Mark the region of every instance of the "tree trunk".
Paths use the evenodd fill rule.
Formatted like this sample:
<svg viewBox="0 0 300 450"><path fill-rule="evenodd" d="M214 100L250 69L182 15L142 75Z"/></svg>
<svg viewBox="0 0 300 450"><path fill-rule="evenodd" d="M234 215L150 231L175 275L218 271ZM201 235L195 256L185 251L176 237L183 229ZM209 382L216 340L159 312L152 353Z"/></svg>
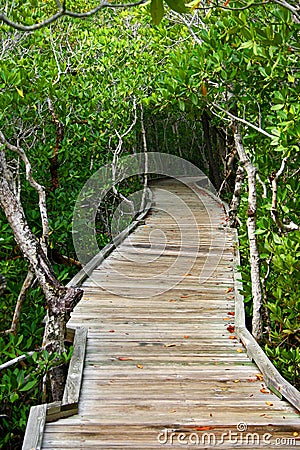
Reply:
<svg viewBox="0 0 300 450"><path fill-rule="evenodd" d="M203 134L207 151L207 155L209 164L209 177L214 186L218 190L222 183L222 178L220 174L220 160L219 155L214 154L217 147L216 138L216 131L210 124L210 119L207 113L205 112L201 116L203 130Z"/></svg>
<svg viewBox="0 0 300 450"><path fill-rule="evenodd" d="M256 212L257 208L256 185L256 176L257 170L248 157L243 146L242 139L240 134L235 128L234 135L235 145L242 165L246 171L248 179L248 187L249 191L248 196L248 208L247 215L248 213L247 225L250 254L251 281L252 289L253 312L252 323L252 334L257 341L261 341L263 337L262 324L262 293L260 275L260 259L256 236Z"/></svg>
<svg viewBox="0 0 300 450"><path fill-rule="evenodd" d="M233 227L237 227L238 222L237 213L240 204L242 185L243 187L243 182L245 177L245 173L243 167L239 166L237 170L236 175L235 186L233 196L230 204L230 208L228 213L229 217L229 226L233 228Z"/></svg>
<svg viewBox="0 0 300 450"><path fill-rule="evenodd" d="M0 204L3 209L13 231L15 239L24 256L28 261L44 293L48 315L47 325L46 323L43 346L51 353L56 352L61 355L65 350L64 343L66 324L70 317L71 312L82 296L82 290L74 287L67 288L60 283L57 279L50 263L42 248L40 243L28 225L21 202L15 194L11 181L12 179L11 174L7 166L6 157L4 151L0 149ZM52 394L53 400L57 400L58 393L52 382ZM55 379L55 374L51 377Z"/></svg>

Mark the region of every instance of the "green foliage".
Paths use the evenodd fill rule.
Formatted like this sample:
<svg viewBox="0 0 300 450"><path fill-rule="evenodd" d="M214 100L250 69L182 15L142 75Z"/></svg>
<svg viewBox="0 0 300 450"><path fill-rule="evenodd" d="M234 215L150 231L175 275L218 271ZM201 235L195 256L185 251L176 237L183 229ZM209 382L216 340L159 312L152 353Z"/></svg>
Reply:
<svg viewBox="0 0 300 450"><path fill-rule="evenodd" d="M59 256L75 259L71 233L73 208L79 192L86 181L99 167L111 161L121 136L135 119L134 102L143 104L148 146L148 150L170 152L191 160L209 174L209 159L216 149L204 150L202 117L205 111L209 115L211 124L221 132L216 139L216 146L220 145L220 135L225 136L227 148L231 151L230 122L222 111L215 108L215 104L259 127L272 135L271 139L248 126L244 128L244 145L267 188L267 196L263 197L263 190L258 183L257 237L261 256L261 272L265 282L265 308L270 317L266 322L266 350L284 375L295 384L299 381L299 232L285 233L272 221L270 178L279 170L283 158L287 157L287 167L278 182L277 205L279 218L283 224L299 223L299 153L300 123L299 88L299 41L298 30L289 12L277 5L266 4L242 10L212 9L197 12L201 19L192 23L192 37L185 27L162 20L165 10L163 1L152 0L150 5L142 5L135 11L107 12L83 21L75 21L65 18L40 31L21 35L4 26L2 32L2 39L7 49L1 62L0 77L0 129L5 130L6 138L15 143L18 136L32 164L34 177L46 186L50 228L49 256L60 279L67 282L77 270L76 266L61 263ZM48 355L36 355L23 364L6 370L1 375L0 390L4 419L0 422L3 448L13 447L13 436L21 438L30 404L38 403L41 379L51 364ZM43 330L44 304L40 289L32 289L23 307L18 336L0 336L1 363L40 346ZM0 214L0 273L6 275L8 286L1 303L0 317L3 330L9 328L16 300L27 269L4 216ZM16 160L16 155L9 153L16 180L19 167L23 203L27 218L37 236L42 235L36 194L25 180L24 166ZM30 25L52 14L57 6L55 0L47 1L15 2L10 14L13 19ZM248 246L245 223L247 215L247 193L244 189L239 213L243 279L247 312L251 316L251 289ZM97 239L101 247L110 239L109 220L120 200L110 192L106 201L100 206L97 227ZM64 137L58 151L58 168L59 186L54 191L49 167L56 147L56 127L47 105L47 98L51 99L57 120L64 126ZM122 153L142 150L141 130L138 115L137 124L122 140ZM130 195L143 181L137 177L118 186L125 195ZM98 3L68 1L68 8L83 12ZM187 12L184 1L168 0L166 5L180 13ZM160 27L151 27L145 14L150 7L153 22ZM240 3L232 1L229 6L239 7ZM218 158L219 170L223 167L222 158Z"/></svg>
<svg viewBox="0 0 300 450"><path fill-rule="evenodd" d="M61 364L67 364L72 354L72 346L70 350L59 358L54 354L50 355L45 350L40 353L36 352L21 363L2 370L0 374L0 427L1 431L0 442L0 448L14 448L12 449L20 448L22 442L24 430L26 426L29 410L32 405L39 404L46 400L43 397L43 381L48 371L56 365ZM9 334L9 342L2 350L4 355L10 358L14 355L21 353L19 348L23 337L22 335L18 338Z"/></svg>

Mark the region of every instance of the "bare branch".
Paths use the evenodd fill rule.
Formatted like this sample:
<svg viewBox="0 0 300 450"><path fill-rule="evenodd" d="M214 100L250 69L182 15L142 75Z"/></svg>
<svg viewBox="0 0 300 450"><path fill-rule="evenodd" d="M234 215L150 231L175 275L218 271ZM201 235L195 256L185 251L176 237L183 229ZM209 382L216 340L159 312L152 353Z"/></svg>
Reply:
<svg viewBox="0 0 300 450"><path fill-rule="evenodd" d="M141 116L141 131L142 135L143 147L145 158L144 179L143 190L143 194L141 204L141 210L144 210L146 202L146 197L148 185L148 155L147 144L145 127L144 122L144 115L143 106L144 105L140 104Z"/></svg>
<svg viewBox="0 0 300 450"><path fill-rule="evenodd" d="M35 278L33 272L29 270L19 293L16 305L15 310L10 329L3 331L5 332L0 332L0 334L11 334L9 333L15 334L17 333L20 317L22 306L26 298L27 293L33 283Z"/></svg>
<svg viewBox="0 0 300 450"><path fill-rule="evenodd" d="M289 231L298 230L299 230L299 226L297 225L293 222L292 221L288 224L283 224L279 217L279 215L277 205L277 182L280 177L283 173L285 169L286 163L288 159L288 157L284 157L282 161L279 170L275 173L277 174L272 174L270 177L271 188L272 192L272 200L271 209L270 211L272 219L282 233L285 230Z"/></svg>
<svg viewBox="0 0 300 450"><path fill-rule="evenodd" d="M231 113L227 110L224 109L220 106L214 102L212 102L212 106L216 108L220 111L224 113L229 117L235 121L242 123L247 126L254 129L260 133L272 139L274 139L275 136L267 132L260 127L259 127L244 119L238 117ZM212 109L211 111L212 113L216 115L217 115Z"/></svg>
<svg viewBox="0 0 300 450"><path fill-rule="evenodd" d="M0 365L0 372L3 370L29 358L30 357L35 353L39 351L43 350L43 348L37 350L28 352L28 353L21 355Z"/></svg>
<svg viewBox="0 0 300 450"><path fill-rule="evenodd" d="M129 205L133 213L134 209L134 205L132 201L128 199L122 194L118 191L115 185L116 177L116 171L117 165L119 158L119 154L121 153L123 144L123 138L131 132L137 121L137 117L136 98L134 98L133 101L134 118L132 122L126 131L122 134L120 134L116 129L115 132L119 141L117 146L115 150L114 151L113 160L111 164L112 170L112 176L113 184L112 189L115 195L122 199L125 203Z"/></svg>
<svg viewBox="0 0 300 450"><path fill-rule="evenodd" d="M256 175L257 180L261 185L263 190L263 194L262 196L263 198L267 198L267 188L266 184L262 181L258 173Z"/></svg>
<svg viewBox="0 0 300 450"><path fill-rule="evenodd" d="M114 4L106 1L102 1L98 6L86 12L80 13L73 11L65 10L63 6L59 9L59 11L43 21L32 25L24 25L11 21L5 14L0 14L0 21L13 28L24 32L37 30L47 26L64 16L75 18L86 18L96 14L99 11L104 8L129 8L141 5L147 0L139 0L141 1L131 3L119 4ZM60 6L60 1L56 3Z"/></svg>

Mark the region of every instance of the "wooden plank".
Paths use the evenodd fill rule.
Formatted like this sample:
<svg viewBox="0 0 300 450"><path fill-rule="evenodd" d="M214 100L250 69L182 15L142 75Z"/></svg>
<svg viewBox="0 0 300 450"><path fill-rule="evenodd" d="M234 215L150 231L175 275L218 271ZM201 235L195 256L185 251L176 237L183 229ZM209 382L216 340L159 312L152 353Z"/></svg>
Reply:
<svg viewBox="0 0 300 450"><path fill-rule="evenodd" d="M93 258L86 264L84 268L79 271L70 281L67 285L67 287L73 286L77 286L81 285L84 280L88 277L95 268L99 266L112 251L133 231L140 223L146 216L149 211L152 203L148 201L144 209L131 224L122 231L119 235L114 238L113 242L108 244Z"/></svg>
<svg viewBox="0 0 300 450"><path fill-rule="evenodd" d="M62 401L62 406L68 405L68 410L70 410L70 406L72 406L72 411L77 412L78 408L78 404L84 363L86 348L87 334L88 330L84 327L80 327L75 330L74 344L74 348L72 356L69 365L68 373Z"/></svg>
<svg viewBox="0 0 300 450"><path fill-rule="evenodd" d="M31 407L29 417L27 423L25 434L22 447L22 450L40 450L41 448L44 428L46 420L46 415L47 407L46 403L41 405Z"/></svg>
<svg viewBox="0 0 300 450"><path fill-rule="evenodd" d="M292 406L276 397L267 387L258 368L249 358L236 333L236 318L233 314L235 298L234 290L236 275L232 269L236 262L234 252L234 236L226 227L224 207L216 197L198 187L196 193L172 180L161 180L154 185L153 198L154 207L144 223L95 269L84 283L85 294L73 312L70 325L87 325L89 338L87 344L80 401L77 415L47 424L44 437L43 448L106 448L127 448L144 449L157 448L156 434L165 427L175 430L186 430L193 425L213 427L232 426L234 431L241 420L250 426L263 426L266 433L272 430L277 437L287 424L294 433L294 426L299 425L299 417ZM196 222L196 228L186 220L185 213L160 187L175 193L192 209ZM199 284L199 275L208 257L212 257L209 263L209 278ZM167 201L169 210L180 218L182 229L163 212ZM167 271L180 255L182 265L178 271ZM197 254L188 272L181 267L191 258ZM186 236L186 246L181 254L181 232ZM118 287L118 292L103 289L103 279L107 288ZM166 245L162 247L163 240L154 238L165 235ZM164 271L165 276L155 279L156 275ZM196 242L198 231L201 235L200 243ZM150 234L159 229L161 234ZM145 280L145 271L151 276ZM248 447L257 449L255 444Z"/></svg>

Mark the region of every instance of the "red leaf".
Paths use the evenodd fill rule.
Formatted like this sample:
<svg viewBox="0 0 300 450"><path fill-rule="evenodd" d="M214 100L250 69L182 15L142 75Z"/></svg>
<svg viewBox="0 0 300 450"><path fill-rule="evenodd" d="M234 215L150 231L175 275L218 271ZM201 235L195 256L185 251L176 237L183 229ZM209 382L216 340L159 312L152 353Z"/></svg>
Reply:
<svg viewBox="0 0 300 450"><path fill-rule="evenodd" d="M127 361L132 360L132 358L126 357L118 357L118 360L123 361Z"/></svg>
<svg viewBox="0 0 300 450"><path fill-rule="evenodd" d="M233 325L229 325L227 328L227 330L231 333L233 333L235 331L235 327Z"/></svg>

